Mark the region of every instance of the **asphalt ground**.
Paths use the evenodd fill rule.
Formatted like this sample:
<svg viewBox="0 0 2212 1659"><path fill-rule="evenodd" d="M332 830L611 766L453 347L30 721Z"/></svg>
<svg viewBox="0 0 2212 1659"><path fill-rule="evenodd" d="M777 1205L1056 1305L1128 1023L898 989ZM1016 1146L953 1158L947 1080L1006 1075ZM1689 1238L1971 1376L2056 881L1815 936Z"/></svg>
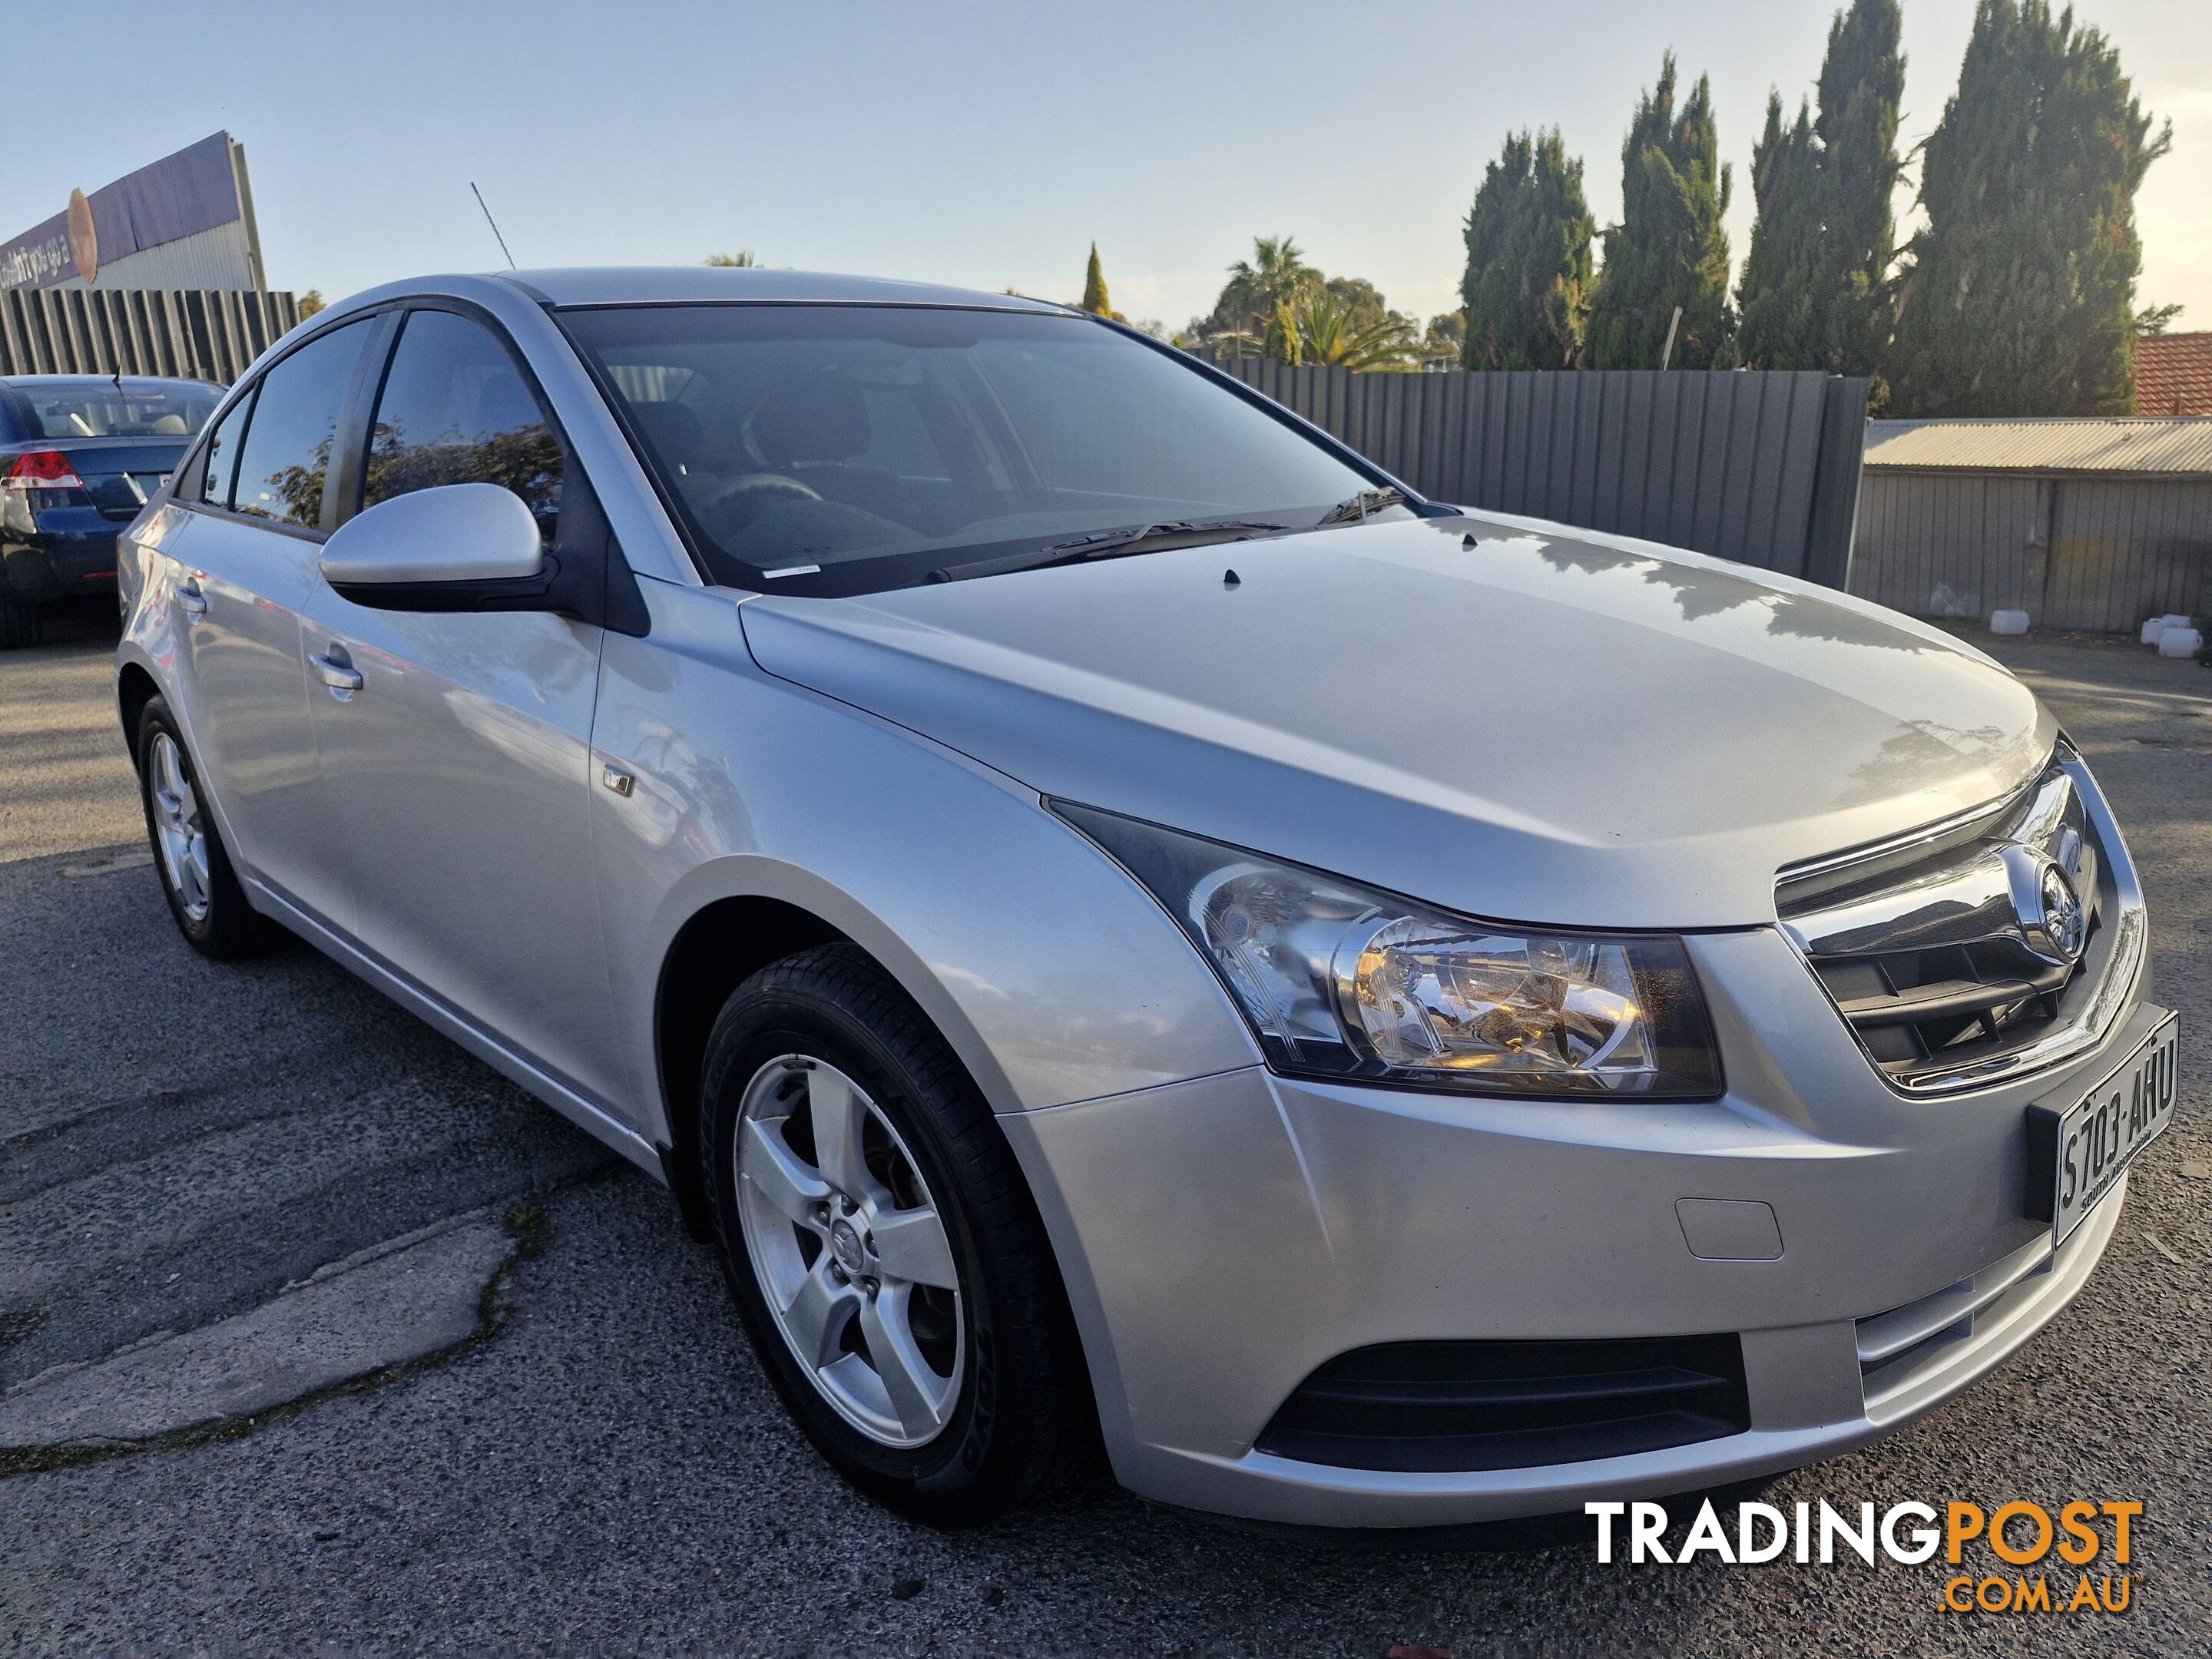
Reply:
<svg viewBox="0 0 2212 1659"><path fill-rule="evenodd" d="M2207 1126L2212 940L2212 674L2112 643L1984 641L2052 701L2115 800L2151 896L2160 1000L2184 1009L2180 1119L2139 1163L2118 1236L2087 1292L2021 1356L1930 1418L1865 1452L1783 1478L1767 1501L1831 1503L2140 1499L2126 1613L1996 1615L1945 1611L1937 1564L1599 1565L1586 1540L1517 1553L1361 1547L1239 1531L1144 1505L1102 1479L1054 1508L961 1536L912 1528L848 1491L787 1423L744 1344L709 1255L686 1238L665 1193L460 1051L303 946L242 967L205 964L178 939L159 897L107 687L111 639L94 626L0 660L0 1419L64 1382L84 1409L201 1414L164 1434L0 1455L0 1651L46 1652L1387 1654L1395 1644L1469 1655L2212 1653L2211 1150ZM362 1330L391 1340L390 1363L337 1380L271 1371L264 1345L328 1287L369 1286L382 1285ZM213 1380L215 1407L169 1399L222 1355L244 1356Z"/></svg>

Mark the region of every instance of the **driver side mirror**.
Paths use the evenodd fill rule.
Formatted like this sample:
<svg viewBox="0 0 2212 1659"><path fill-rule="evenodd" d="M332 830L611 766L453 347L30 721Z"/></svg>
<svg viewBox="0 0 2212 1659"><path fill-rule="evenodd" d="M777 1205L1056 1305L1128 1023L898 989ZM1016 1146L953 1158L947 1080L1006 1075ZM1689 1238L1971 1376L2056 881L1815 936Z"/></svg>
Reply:
<svg viewBox="0 0 2212 1659"><path fill-rule="evenodd" d="M559 564L544 555L538 524L518 495L495 483L472 482L435 487L388 498L346 521L325 543L319 562L321 574L335 592L352 603L375 609L420 611L562 609L552 591Z"/></svg>

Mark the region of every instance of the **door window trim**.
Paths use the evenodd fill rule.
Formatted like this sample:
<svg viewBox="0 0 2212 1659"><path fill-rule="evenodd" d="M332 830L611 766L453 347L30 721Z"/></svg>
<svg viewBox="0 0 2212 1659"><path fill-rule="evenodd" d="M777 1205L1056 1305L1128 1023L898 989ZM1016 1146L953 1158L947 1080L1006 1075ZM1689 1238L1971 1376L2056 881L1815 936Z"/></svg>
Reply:
<svg viewBox="0 0 2212 1659"><path fill-rule="evenodd" d="M502 323L491 312L471 301L451 296L424 295L391 301L382 313L392 319L388 335L371 345L380 356L374 373L356 383L341 415L342 443L334 487L325 499L326 533L362 511L372 422L404 336L406 314L419 311L451 313L482 327L509 362L560 448L562 459L562 505L565 508L571 488L580 479L585 489L591 489L574 447L551 406L538 378Z"/></svg>
<svg viewBox="0 0 2212 1659"><path fill-rule="evenodd" d="M204 471L206 449L232 409L255 402L268 374L309 345L354 324L368 321L373 325L341 400L334 434L333 450L342 458L351 447L345 431L362 372L380 349L379 331L386 327L388 306L345 313L307 332L273 360L239 382L210 416L174 477L185 481ZM331 491L325 489L320 524L312 527L240 513L234 506L237 458L234 459L231 488L221 504L183 496L173 489L168 501L179 508L235 521L320 544L336 527ZM255 413L250 407L238 438L239 455L242 458Z"/></svg>

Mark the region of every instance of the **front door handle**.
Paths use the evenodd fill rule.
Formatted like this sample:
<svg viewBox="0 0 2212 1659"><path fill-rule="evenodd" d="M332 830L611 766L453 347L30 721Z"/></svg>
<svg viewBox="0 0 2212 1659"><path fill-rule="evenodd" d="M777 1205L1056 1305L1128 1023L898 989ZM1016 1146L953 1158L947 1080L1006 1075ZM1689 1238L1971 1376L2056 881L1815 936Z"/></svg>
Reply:
<svg viewBox="0 0 2212 1659"><path fill-rule="evenodd" d="M196 579L188 579L176 589L177 601L186 617L188 623L195 623L204 618L208 610L208 601Z"/></svg>
<svg viewBox="0 0 2212 1659"><path fill-rule="evenodd" d="M335 656L311 655L310 661L321 681L338 701L349 701L353 694L362 690L364 683L362 675L340 653Z"/></svg>

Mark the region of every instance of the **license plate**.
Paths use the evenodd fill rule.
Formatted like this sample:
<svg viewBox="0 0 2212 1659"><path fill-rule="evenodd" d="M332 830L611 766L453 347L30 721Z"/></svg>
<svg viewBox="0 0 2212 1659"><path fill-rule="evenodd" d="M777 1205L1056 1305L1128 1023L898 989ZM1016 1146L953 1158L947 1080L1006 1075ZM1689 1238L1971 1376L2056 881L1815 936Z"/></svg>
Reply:
<svg viewBox="0 0 2212 1659"><path fill-rule="evenodd" d="M2051 1221L2054 1247L2062 1243L2112 1188L2135 1157L2172 1123L2177 1096L2178 1015L2168 1013L2118 1066L2074 1105L2062 1112L2042 1107L2029 1108L2031 1190L2040 1190L2044 1201L2035 1207L2039 1218Z"/></svg>

